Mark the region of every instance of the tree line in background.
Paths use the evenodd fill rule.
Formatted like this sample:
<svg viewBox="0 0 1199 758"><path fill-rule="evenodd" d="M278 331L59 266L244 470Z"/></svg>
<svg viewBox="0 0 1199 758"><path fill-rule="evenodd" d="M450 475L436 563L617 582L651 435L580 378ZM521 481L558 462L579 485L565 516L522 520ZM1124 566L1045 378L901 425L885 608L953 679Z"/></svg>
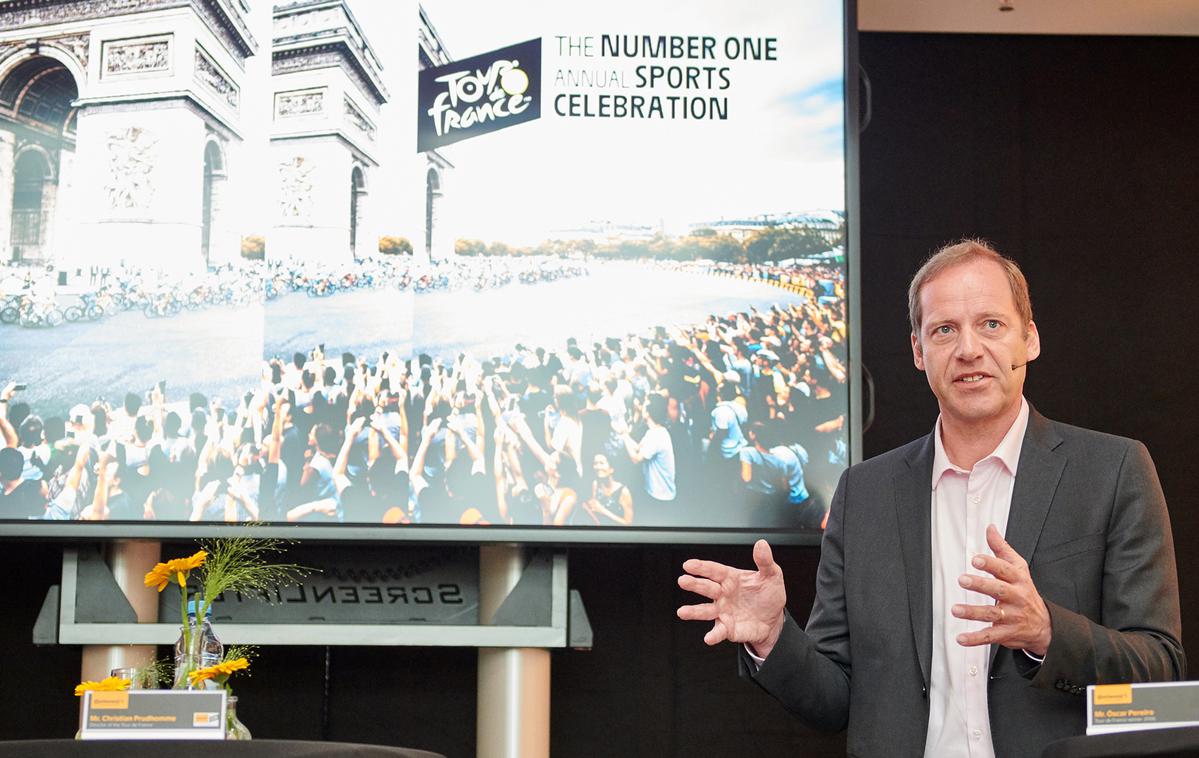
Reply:
<svg viewBox="0 0 1199 758"><path fill-rule="evenodd" d="M738 263L767 263L814 256L844 245L845 228L842 223L832 244L819 231L804 227L769 226L753 232L742 239L707 228L701 228L684 237L668 237L660 233L649 238L599 242L592 240L550 240L535 246L515 246L500 242L487 243L480 240L460 239L455 242L455 254L463 256L502 256L582 254L599 258L622 259L707 260ZM389 255L407 255L413 252L412 243L404 237L384 236L379 239L378 252ZM248 258L262 259L265 243L261 237L246 237L242 243L242 255Z"/></svg>
<svg viewBox="0 0 1199 758"><path fill-rule="evenodd" d="M600 258L625 259L652 258L670 260L707 260L741 263L765 263L812 256L825 253L844 243L844 225L840 228L832 245L819 231L803 227L787 227L769 226L751 233L742 240L728 234L722 234L710 228L701 228L684 237L669 237L659 233L650 238L600 242L589 240L551 240L532 247L513 246L500 242L486 243L480 240L460 239L455 244L456 255L473 256L550 255L584 254Z"/></svg>

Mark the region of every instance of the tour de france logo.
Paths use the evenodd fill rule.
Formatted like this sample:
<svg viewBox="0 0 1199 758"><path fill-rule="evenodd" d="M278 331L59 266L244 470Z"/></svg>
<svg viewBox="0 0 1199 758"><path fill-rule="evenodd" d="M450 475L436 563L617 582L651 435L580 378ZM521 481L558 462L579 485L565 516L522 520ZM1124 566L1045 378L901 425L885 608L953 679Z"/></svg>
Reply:
<svg viewBox="0 0 1199 758"><path fill-rule="evenodd" d="M531 121L540 117L541 42L538 38L419 72L417 152L427 151L480 135Z"/></svg>

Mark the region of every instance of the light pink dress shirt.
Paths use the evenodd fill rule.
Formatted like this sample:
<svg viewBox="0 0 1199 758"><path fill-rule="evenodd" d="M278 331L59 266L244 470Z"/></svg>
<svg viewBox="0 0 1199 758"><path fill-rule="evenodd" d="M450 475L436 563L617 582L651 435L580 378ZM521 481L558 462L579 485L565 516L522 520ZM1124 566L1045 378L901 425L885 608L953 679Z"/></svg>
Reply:
<svg viewBox="0 0 1199 758"><path fill-rule="evenodd" d="M987 699L991 646L964 647L955 640L959 634L981 630L990 625L985 622L964 620L951 615L954 603L977 605L994 604L992 597L961 588L957 581L963 573L988 576L969 563L976 554L991 553L986 540L986 527L994 523L1002 535L1006 531L1016 471L1029 416L1028 403L1022 398L1018 416L997 448L968 471L951 464L942 445L940 418L936 424L932 484L931 534L933 650L929 691L930 713L925 750L926 758L994 758Z"/></svg>

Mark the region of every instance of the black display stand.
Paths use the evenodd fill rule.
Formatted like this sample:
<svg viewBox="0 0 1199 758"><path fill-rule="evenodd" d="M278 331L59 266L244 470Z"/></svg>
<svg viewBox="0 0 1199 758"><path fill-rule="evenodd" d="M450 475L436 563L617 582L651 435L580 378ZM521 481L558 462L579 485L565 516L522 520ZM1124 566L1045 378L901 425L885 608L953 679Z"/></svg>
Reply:
<svg viewBox="0 0 1199 758"><path fill-rule="evenodd" d="M1174 728L1147 730L1070 738L1056 741L1048 745L1042 754L1042 758L1139 758L1143 756L1153 756L1157 758L1193 758L1199 755L1199 727Z"/></svg>

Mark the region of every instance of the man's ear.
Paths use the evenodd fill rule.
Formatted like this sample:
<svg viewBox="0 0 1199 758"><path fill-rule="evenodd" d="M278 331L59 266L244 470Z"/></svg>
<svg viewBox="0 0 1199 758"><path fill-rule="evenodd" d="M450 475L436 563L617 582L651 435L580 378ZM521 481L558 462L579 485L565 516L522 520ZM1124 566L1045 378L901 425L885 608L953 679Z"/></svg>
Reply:
<svg viewBox="0 0 1199 758"><path fill-rule="evenodd" d="M921 371L925 370L921 344L916 334L913 332L910 336L913 354L913 361L916 368Z"/></svg>
<svg viewBox="0 0 1199 758"><path fill-rule="evenodd" d="M1030 321L1028 325L1027 334L1025 338L1026 349L1027 353L1026 360L1031 362L1040 356L1040 345L1039 334L1035 322Z"/></svg>

